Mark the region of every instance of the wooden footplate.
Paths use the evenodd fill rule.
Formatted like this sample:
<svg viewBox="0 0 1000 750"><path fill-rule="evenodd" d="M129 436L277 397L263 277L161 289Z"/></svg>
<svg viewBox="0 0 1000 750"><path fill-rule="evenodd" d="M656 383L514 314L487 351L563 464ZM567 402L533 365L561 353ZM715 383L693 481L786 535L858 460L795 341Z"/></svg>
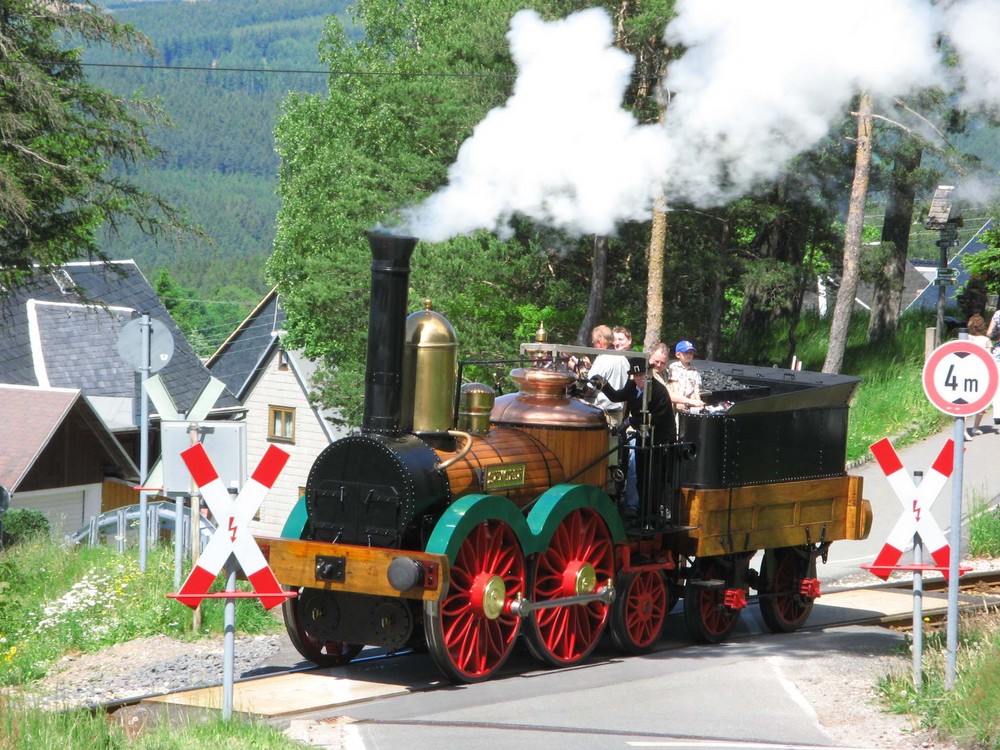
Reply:
<svg viewBox="0 0 1000 750"><path fill-rule="evenodd" d="M688 532L685 554L704 556L795 546L838 540L867 538L872 524L871 502L862 498L863 480L855 475L832 478L718 489L682 489L679 523L696 528Z"/></svg>
<svg viewBox="0 0 1000 750"><path fill-rule="evenodd" d="M448 560L446 556L420 552L271 537L256 537L256 541L277 578L283 585L295 588L300 587L427 600L440 600L448 588L449 578ZM390 565L393 569L391 577L398 585L409 586L401 590L390 583Z"/></svg>

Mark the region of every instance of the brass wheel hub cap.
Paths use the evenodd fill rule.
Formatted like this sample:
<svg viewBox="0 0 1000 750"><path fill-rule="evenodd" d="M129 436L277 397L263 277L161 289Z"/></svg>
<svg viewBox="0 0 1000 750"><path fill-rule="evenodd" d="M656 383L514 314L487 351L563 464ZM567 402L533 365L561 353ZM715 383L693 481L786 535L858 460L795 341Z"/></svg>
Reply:
<svg viewBox="0 0 1000 750"><path fill-rule="evenodd" d="M480 587L482 595L482 610L485 617L491 620L497 619L502 613L505 605L506 595L506 588L503 579L497 575L492 575L482 582Z"/></svg>

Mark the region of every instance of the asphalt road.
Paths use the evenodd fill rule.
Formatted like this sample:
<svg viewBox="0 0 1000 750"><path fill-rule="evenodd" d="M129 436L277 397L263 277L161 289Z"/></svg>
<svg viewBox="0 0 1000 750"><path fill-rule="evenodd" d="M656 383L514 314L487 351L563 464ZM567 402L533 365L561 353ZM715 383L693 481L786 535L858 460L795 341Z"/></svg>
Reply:
<svg viewBox="0 0 1000 750"><path fill-rule="evenodd" d="M848 702L868 700L829 677L831 653L849 669L862 660L897 649L903 636L883 628L859 626L734 640L714 646L693 646L687 637L680 616L673 615L660 650L648 656L625 658L603 649L585 663L570 669L543 670L520 648L499 676L482 684L427 688L429 658L418 654L386 661L352 665L348 670L352 679L408 685L411 693L294 716L300 738L308 737L315 746L348 750L451 748L466 750L521 750L528 748L587 750L645 747L727 750L786 750L829 747L846 748L876 747L865 742L838 743L819 723L816 703ZM822 687L807 695L797 687L809 681Z"/></svg>

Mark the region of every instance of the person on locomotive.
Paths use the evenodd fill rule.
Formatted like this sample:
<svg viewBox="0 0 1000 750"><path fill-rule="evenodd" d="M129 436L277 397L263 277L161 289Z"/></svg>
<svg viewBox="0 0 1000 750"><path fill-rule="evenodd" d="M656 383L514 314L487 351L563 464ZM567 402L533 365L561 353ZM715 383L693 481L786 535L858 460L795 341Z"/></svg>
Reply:
<svg viewBox="0 0 1000 750"><path fill-rule="evenodd" d="M623 388L617 390L601 379L593 379L603 394L613 401L626 403L629 425L637 431L642 439L642 449L637 451L637 482L640 493L648 491L662 491L668 483L669 460L662 450L655 448L676 441L676 419L672 401L666 387L650 375L644 358L629 358L629 380ZM639 510L637 501L635 505L627 505L625 509L626 518L638 517ZM657 483L658 487L647 486L649 477ZM643 437L644 427L649 428ZM642 396L647 389L646 398Z"/></svg>
<svg viewBox="0 0 1000 750"><path fill-rule="evenodd" d="M628 351L632 345L632 338L630 330L623 326L617 326L612 329L613 341L613 348L617 351Z"/></svg>
<svg viewBox="0 0 1000 750"><path fill-rule="evenodd" d="M654 345L650 352L649 364L653 378L665 387L669 387L666 374L669 358L669 348L665 343L661 342Z"/></svg>
<svg viewBox="0 0 1000 750"><path fill-rule="evenodd" d="M706 405L700 396L701 384L701 375L691 364L697 351L694 345L689 340L680 340L675 347L675 355L677 359L668 366L667 384L674 406L682 411L695 407L701 407Z"/></svg>
<svg viewBox="0 0 1000 750"><path fill-rule="evenodd" d="M610 384L617 389L623 388L629 379L628 362L625 357L614 353L597 355L594 360L589 370L589 377L597 377ZM593 404L604 411L610 427L616 427L623 422L624 410L621 404L608 399L603 393L597 393ZM592 346L599 349L612 350L614 339L612 329L605 325L599 325L593 329L591 336Z"/></svg>

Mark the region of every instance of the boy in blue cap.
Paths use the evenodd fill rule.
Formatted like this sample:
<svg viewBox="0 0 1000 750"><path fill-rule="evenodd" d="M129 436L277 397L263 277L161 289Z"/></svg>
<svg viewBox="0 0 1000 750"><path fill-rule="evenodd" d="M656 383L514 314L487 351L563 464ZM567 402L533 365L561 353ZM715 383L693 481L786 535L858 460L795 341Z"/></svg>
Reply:
<svg viewBox="0 0 1000 750"><path fill-rule="evenodd" d="M676 408L684 410L694 407L703 407L705 404L700 395L701 389L701 375L691 364L697 350L690 340L680 340L675 347L675 355L677 359L668 366L667 386L673 403Z"/></svg>

